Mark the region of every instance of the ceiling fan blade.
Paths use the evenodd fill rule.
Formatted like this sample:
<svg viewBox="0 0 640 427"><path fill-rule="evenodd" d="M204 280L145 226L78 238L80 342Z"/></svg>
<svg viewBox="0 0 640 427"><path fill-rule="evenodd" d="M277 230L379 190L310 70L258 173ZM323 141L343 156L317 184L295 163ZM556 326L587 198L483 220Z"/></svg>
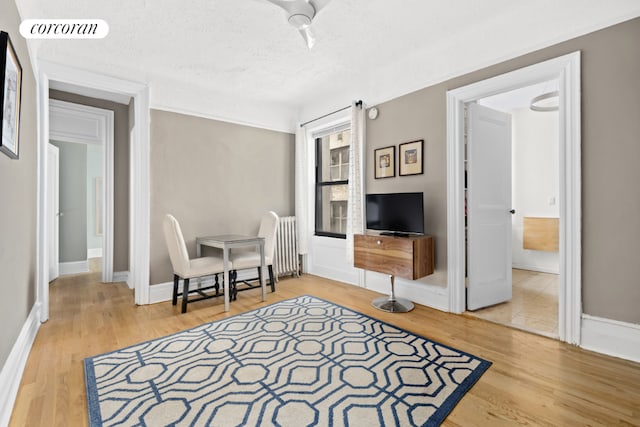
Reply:
<svg viewBox="0 0 640 427"><path fill-rule="evenodd" d="M299 30L300 33L304 39L306 43L308 48L311 49L315 44L316 40L315 35L311 27L307 26Z"/></svg>
<svg viewBox="0 0 640 427"><path fill-rule="evenodd" d="M286 11L290 13L291 12L291 8L295 1L289 0L290 1L284 0L265 0L280 7Z"/></svg>
<svg viewBox="0 0 640 427"><path fill-rule="evenodd" d="M309 3L311 3L317 13L327 5L331 0L309 0Z"/></svg>

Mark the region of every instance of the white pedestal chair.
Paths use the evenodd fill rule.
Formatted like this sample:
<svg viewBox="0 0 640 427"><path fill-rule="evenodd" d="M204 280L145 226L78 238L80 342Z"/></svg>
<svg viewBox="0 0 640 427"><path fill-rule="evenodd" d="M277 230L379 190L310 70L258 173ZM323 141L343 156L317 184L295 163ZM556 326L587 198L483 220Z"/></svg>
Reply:
<svg viewBox="0 0 640 427"><path fill-rule="evenodd" d="M190 259L179 223L172 215L167 214L163 223L163 229L168 250L174 273L172 304L176 306L178 296L182 295L182 303L181 312L186 313L188 303L216 297L224 294L219 292L220 286L218 282L218 275L224 272L223 261L222 257L212 257L212 256ZM189 290L189 285L190 279L203 277L215 275L215 285L204 287ZM178 293L179 278L183 279L183 293ZM201 297L189 299L189 293L197 293ZM215 289L215 293L205 294L205 290ZM230 295L235 295L234 289L230 289ZM229 269L233 268L233 264L229 262Z"/></svg>
<svg viewBox="0 0 640 427"><path fill-rule="evenodd" d="M262 277L260 254L258 250L231 253L230 260L233 265L230 281L233 285L233 292L232 294L234 301L237 297L238 290L245 290L260 287L260 285L253 286L249 282L256 279L250 279L239 281L246 287L238 289L237 276L237 271L241 270L257 268L259 284L261 283ZM278 225L278 215L271 210L262 217L258 234L261 237L265 238L264 252L265 258L265 264L268 268L269 278L269 283L272 292L275 292L275 283L273 269L273 264L275 248L275 237Z"/></svg>

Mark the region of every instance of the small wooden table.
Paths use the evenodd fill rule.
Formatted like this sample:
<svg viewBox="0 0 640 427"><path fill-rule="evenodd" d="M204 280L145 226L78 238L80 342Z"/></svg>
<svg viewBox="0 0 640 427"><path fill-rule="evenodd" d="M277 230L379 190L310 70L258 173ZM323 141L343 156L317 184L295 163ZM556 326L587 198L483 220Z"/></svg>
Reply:
<svg viewBox="0 0 640 427"><path fill-rule="evenodd" d="M395 276L413 280L432 274L434 270L434 245L432 236L414 235L402 237L388 236L377 234L355 234L354 239L354 267L390 275L391 291L390 296L377 298L371 302L373 306L381 310L391 312L408 312L414 308L413 303L406 299L395 296Z"/></svg>
<svg viewBox="0 0 640 427"><path fill-rule="evenodd" d="M224 273L223 278L224 300L224 311L229 311L229 250L235 248L253 246L259 246L260 257L261 261L261 271L265 272L265 259L264 250L265 238L257 236L248 236L233 234L223 235L199 237L196 238L196 255L200 258L202 251L202 246L221 248L223 252ZM262 293L262 301L266 301L266 284L265 275L261 273L260 278Z"/></svg>

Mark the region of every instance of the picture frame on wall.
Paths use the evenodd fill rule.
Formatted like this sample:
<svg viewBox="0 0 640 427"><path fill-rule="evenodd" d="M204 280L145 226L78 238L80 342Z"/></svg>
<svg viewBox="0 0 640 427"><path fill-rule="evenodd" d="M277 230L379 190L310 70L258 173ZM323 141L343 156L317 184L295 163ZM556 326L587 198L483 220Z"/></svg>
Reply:
<svg viewBox="0 0 640 427"><path fill-rule="evenodd" d="M1 123L0 134L0 150L13 159L18 159L19 155L19 139L22 73L22 68L8 33L0 31L0 119Z"/></svg>
<svg viewBox="0 0 640 427"><path fill-rule="evenodd" d="M375 179L395 177L395 146L385 147L374 150Z"/></svg>
<svg viewBox="0 0 640 427"><path fill-rule="evenodd" d="M423 146L424 140L417 140L414 141L403 143L399 145L399 175L401 176L416 175L423 174Z"/></svg>

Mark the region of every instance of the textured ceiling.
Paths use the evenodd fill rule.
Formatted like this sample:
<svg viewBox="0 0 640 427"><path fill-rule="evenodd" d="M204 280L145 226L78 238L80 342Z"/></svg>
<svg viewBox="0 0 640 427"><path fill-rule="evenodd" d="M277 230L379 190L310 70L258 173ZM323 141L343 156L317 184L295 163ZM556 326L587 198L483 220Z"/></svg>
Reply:
<svg viewBox="0 0 640 427"><path fill-rule="evenodd" d="M362 99L371 105L469 71L571 38L640 15L640 1L634 0L331 0L316 17L313 24L317 39L316 47L309 51L296 30L287 24L284 10L264 0L120 0L98 1L78 0L16 0L22 19L47 18L85 18L104 19L109 25L109 36L100 40L29 40L32 56L125 79L150 83L152 107L188 112L272 128L291 129L293 123L349 104L352 99Z"/></svg>

